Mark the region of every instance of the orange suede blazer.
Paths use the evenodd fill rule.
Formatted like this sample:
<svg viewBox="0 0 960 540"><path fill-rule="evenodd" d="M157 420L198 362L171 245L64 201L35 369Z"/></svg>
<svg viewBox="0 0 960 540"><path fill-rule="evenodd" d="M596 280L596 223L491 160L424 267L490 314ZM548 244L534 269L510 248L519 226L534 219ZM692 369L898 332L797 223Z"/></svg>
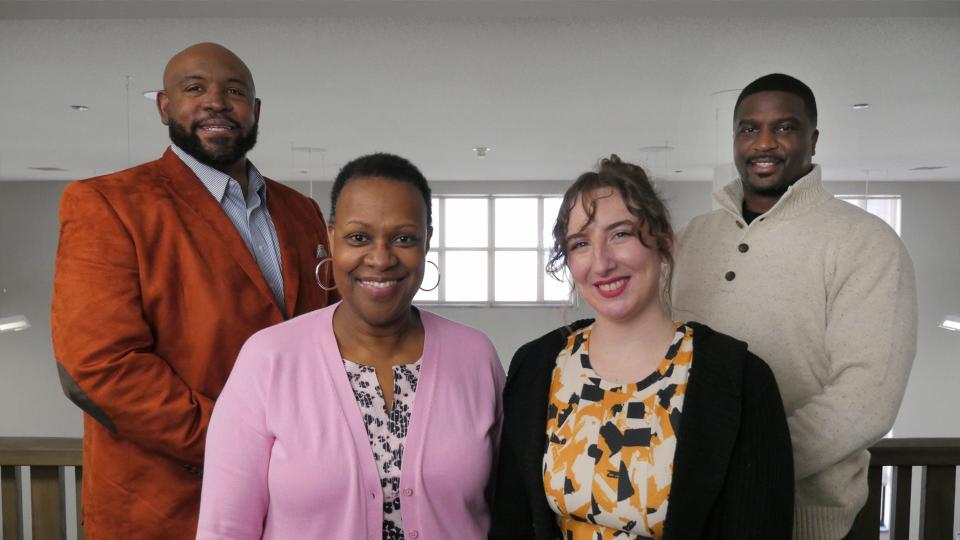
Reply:
<svg viewBox="0 0 960 540"><path fill-rule="evenodd" d="M60 236L53 289L52 328L54 350L62 384L69 398L84 410L83 513L87 538L92 540L149 539L194 539L197 523L206 430L214 402L223 387L243 342L258 330L331 303L338 298L318 288L314 274L320 244L329 252L325 223L316 202L274 181L267 180L267 203L280 244L286 312L282 312L256 262L229 218L193 172L168 149L161 159L106 176L71 183L63 193L60 210ZM323 283L331 285L330 264L323 264Z"/></svg>

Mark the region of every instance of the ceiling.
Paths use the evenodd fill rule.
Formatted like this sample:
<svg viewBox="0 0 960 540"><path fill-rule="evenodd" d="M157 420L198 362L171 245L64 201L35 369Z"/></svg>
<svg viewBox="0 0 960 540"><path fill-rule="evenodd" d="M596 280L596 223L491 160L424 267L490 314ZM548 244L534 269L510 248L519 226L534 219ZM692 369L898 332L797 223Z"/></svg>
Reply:
<svg viewBox="0 0 960 540"><path fill-rule="evenodd" d="M158 157L168 140L152 102L141 95L160 86L164 63L179 50L197 41L216 41L234 50L251 67L262 103L259 144L250 156L265 174L283 180L330 180L343 163L366 152L389 151L409 157L432 180L568 180L611 151L646 164L657 177L673 180L713 180L716 165L730 161L732 104L739 89L759 75L777 71L793 74L811 85L818 99L821 134L816 158L828 179L960 180L960 1L642 1L474 0L313 2L263 1L54 1L0 2L0 180L67 180L108 172ZM491 147L488 156L478 160L472 148ZM869 110L852 110L854 103L870 103ZM71 105L87 105L87 112L73 111Z"/></svg>

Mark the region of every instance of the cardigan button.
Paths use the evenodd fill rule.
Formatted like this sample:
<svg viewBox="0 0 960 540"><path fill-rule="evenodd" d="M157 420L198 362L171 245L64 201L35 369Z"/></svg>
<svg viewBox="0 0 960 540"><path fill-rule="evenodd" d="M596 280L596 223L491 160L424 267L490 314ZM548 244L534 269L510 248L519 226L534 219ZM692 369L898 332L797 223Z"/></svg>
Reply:
<svg viewBox="0 0 960 540"><path fill-rule="evenodd" d="M412 530L408 530L408 532L407 537L411 539L415 539L419 537L419 531L414 529Z"/></svg>
<svg viewBox="0 0 960 540"><path fill-rule="evenodd" d="M410 488L404 488L402 491L402 495L408 497L412 496L413 494L413 490Z"/></svg>
<svg viewBox="0 0 960 540"><path fill-rule="evenodd" d="M725 279L728 281L732 281L734 280L736 276L735 272L731 271L728 271L725 275Z"/></svg>

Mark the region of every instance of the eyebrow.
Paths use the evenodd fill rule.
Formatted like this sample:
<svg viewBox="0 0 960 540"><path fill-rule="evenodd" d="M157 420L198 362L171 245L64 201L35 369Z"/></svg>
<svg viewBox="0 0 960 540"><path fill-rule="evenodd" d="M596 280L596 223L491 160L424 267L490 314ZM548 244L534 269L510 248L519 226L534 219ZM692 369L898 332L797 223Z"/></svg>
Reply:
<svg viewBox="0 0 960 540"><path fill-rule="evenodd" d="M801 119L794 115L788 115L788 116L777 118L773 123L792 122L800 123ZM740 125L746 123L753 124L762 123L755 120L752 120L748 118L742 118L737 121L736 125Z"/></svg>
<svg viewBox="0 0 960 540"><path fill-rule="evenodd" d="M203 81L208 79L204 76L192 74L190 75L186 75L182 77L181 82L192 81ZM229 78L226 82L236 83L242 85L246 88L250 88L247 82L238 78Z"/></svg>

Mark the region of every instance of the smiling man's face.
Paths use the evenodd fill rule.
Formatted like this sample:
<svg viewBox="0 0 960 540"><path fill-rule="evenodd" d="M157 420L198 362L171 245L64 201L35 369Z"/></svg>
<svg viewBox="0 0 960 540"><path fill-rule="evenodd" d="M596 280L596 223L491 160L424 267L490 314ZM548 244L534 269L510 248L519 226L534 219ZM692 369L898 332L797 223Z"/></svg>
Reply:
<svg viewBox="0 0 960 540"><path fill-rule="evenodd" d="M228 50L218 45L204 43L188 48L171 59L164 73L164 91L158 94L158 106L162 122L168 126L171 140L179 147L200 161L221 170L228 169L240 163L256 141L259 104L250 72L240 59Z"/></svg>
<svg viewBox="0 0 960 540"><path fill-rule="evenodd" d="M795 182L811 171L818 134L806 112L802 98L790 93L778 91L764 91L750 95L741 101L734 114L734 161L741 178L746 196L756 196L777 199Z"/></svg>

